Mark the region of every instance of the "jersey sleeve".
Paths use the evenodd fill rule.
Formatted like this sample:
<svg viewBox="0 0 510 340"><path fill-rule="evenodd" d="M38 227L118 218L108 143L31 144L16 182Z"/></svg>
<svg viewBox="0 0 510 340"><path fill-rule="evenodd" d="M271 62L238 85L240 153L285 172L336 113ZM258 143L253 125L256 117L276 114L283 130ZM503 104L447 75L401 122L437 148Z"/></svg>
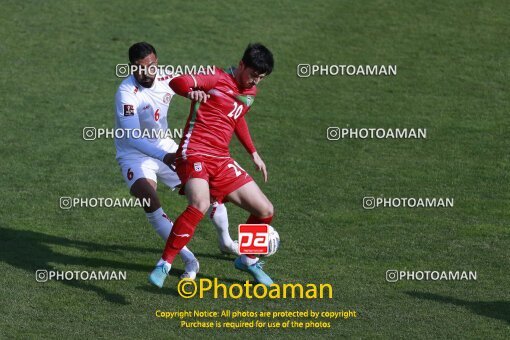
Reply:
<svg viewBox="0 0 510 340"><path fill-rule="evenodd" d="M172 79L169 84L172 90L179 95L186 97L189 92L193 90L201 90L206 92L213 88L216 84L219 78L218 72L213 73L215 74L209 75L183 75Z"/></svg>
<svg viewBox="0 0 510 340"><path fill-rule="evenodd" d="M237 137L246 150L250 155L257 151L256 150L251 137L245 117L244 116L238 119L235 129L235 133Z"/></svg>
<svg viewBox="0 0 510 340"><path fill-rule="evenodd" d="M125 91L119 91L116 96L116 113L119 125L117 128L128 130L140 130L140 124L136 106L137 101L135 95ZM125 138L132 147L149 156L163 161L164 156L167 154L167 151L142 138L132 138L132 133L130 134L125 134Z"/></svg>

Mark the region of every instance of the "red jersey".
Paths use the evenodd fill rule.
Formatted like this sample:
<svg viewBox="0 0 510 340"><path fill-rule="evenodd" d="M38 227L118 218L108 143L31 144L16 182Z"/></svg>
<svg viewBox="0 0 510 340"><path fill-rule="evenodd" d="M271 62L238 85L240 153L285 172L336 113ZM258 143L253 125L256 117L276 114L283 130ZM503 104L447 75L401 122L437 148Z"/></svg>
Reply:
<svg viewBox="0 0 510 340"><path fill-rule="evenodd" d="M210 95L206 103L192 102L190 112L177 153L177 158L184 158L193 155L202 155L223 158L230 158L229 145L234 131L245 148L251 154L256 151L254 146L244 117L253 103L256 93L256 85L248 89L239 88L233 76L232 67L226 72L216 67L214 75L184 75L173 79L170 83L170 87L179 95L186 96L192 90L201 90Z"/></svg>

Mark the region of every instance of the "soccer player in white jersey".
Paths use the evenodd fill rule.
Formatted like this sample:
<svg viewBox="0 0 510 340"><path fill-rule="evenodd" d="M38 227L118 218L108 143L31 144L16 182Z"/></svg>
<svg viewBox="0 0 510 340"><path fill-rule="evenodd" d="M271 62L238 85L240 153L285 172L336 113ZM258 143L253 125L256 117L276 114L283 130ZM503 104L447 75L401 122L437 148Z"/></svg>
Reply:
<svg viewBox="0 0 510 340"><path fill-rule="evenodd" d="M175 75L162 73L158 67L158 63L156 51L153 46L145 42L140 42L131 46L129 50L130 65L137 69L121 83L115 97L116 129L123 129L122 138L115 138L115 144L117 152L116 157L131 194L141 200L150 200L149 206L144 206L145 213L150 223L162 239L166 241L170 234L173 224L163 210L156 191L158 179L172 190L180 185L180 181L172 166L178 146L171 138L163 138L168 130L167 113L170 102L174 94L173 90L169 87L169 82ZM232 240L228 231L228 218L226 209L223 204L213 204L208 213L218 233L219 245L221 250L227 253L238 254L238 242ZM181 250L180 254L185 265L185 271L181 278L189 278L194 279L199 269L199 263L191 251L186 247Z"/></svg>

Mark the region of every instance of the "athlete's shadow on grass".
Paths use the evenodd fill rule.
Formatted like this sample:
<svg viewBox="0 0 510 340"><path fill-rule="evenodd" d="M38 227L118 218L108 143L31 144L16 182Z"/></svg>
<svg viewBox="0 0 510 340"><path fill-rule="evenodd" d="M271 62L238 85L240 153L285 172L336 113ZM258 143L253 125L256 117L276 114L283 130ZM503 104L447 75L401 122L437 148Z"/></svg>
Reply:
<svg viewBox="0 0 510 340"><path fill-rule="evenodd" d="M37 270L60 270L51 264L74 265L86 268L96 268L100 267L109 268L108 271L131 270L149 272L152 268L148 266L103 259L82 257L59 253L52 250L52 246L61 246L70 247L88 252L106 251L111 252L154 252L155 249L117 245L105 245L88 242L71 240L38 232L26 230L15 230L0 226L0 260L12 266L25 270L36 280L35 274ZM72 287L95 292L109 302L121 304L128 304L124 296L83 281L75 280L71 281L59 281L62 283Z"/></svg>
<svg viewBox="0 0 510 340"><path fill-rule="evenodd" d="M198 259L203 258L209 258L217 260L232 262L232 266L235 259L236 258L232 255L218 255L202 253L194 252L194 254Z"/></svg>
<svg viewBox="0 0 510 340"><path fill-rule="evenodd" d="M184 271L180 269L176 269L172 268L169 275L170 277L166 280L172 280L168 287L159 288L151 285L146 285L137 287L136 289L151 293L163 295L171 295L179 297L181 296L178 292L176 288L172 287L175 282L175 286L177 286L179 280ZM197 281L201 279L208 279L212 281L217 278L219 284L232 283L239 283L239 280L207 275L199 273L196 279ZM196 284L199 285L199 283Z"/></svg>
<svg viewBox="0 0 510 340"><path fill-rule="evenodd" d="M150 285L140 286L136 288L136 289L151 293L163 295L171 295L175 296L180 297L180 295L177 290L178 289L172 287L172 282L169 287L160 288ZM198 253L194 252L194 254L198 259L206 257L212 259L221 260L229 262L233 267L234 258L228 255L215 255L203 253ZM200 273L197 276L197 280L203 278L208 279L212 281L216 278L219 283L238 283L239 280L215 276L211 276ZM172 268L169 275L170 277L169 279L174 281L176 286L180 277L184 272L182 269Z"/></svg>
<svg viewBox="0 0 510 340"><path fill-rule="evenodd" d="M43 270L53 271L62 270L51 264L62 265L75 265L83 270L90 268L106 268L110 271L126 270L139 271L148 273L153 269L152 264L142 265L111 260L77 256L60 253L53 250L52 246L64 246L81 250L85 253L90 252L106 252L122 254L127 252L158 253L157 249L119 245L105 245L89 242L73 240L28 230L15 230L0 226L0 260L10 265L27 271L35 280L36 270ZM108 291L101 287L83 281L75 280L70 281L64 280L59 282L72 287L94 292L101 296L107 301L119 304L129 304L123 295ZM136 288L149 292L179 296L175 288L165 288L161 289L150 286L147 281L145 286ZM233 262L233 258L206 254L197 254L198 258L207 257ZM174 267L169 275L179 278L183 271ZM239 282L231 279L217 277L220 282ZM207 278L213 281L215 277L199 274L199 278Z"/></svg>
<svg viewBox="0 0 510 340"><path fill-rule="evenodd" d="M452 304L466 308L477 314L499 320L503 320L510 324L510 301L477 301L473 302L455 298L430 293L418 292L405 292L410 296L421 299L433 300L438 302Z"/></svg>

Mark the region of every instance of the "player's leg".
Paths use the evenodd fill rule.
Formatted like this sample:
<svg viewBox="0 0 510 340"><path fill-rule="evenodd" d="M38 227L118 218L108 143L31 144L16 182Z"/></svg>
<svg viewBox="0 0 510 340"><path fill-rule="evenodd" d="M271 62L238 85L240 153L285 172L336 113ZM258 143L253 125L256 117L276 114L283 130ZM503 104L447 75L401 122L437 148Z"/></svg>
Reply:
<svg viewBox="0 0 510 340"><path fill-rule="evenodd" d="M130 193L142 202L149 202L148 206L143 206L148 220L160 237L165 241L171 231L171 224L163 210L156 191L157 183L153 180L146 178L138 178L133 184L130 189Z"/></svg>
<svg viewBox="0 0 510 340"><path fill-rule="evenodd" d="M207 213L213 224L217 232L218 237L218 241L220 250L224 253L229 254L239 255L238 242L233 240L232 239L229 232L229 226L227 210L226 206L222 203L214 202L210 207Z"/></svg>
<svg viewBox="0 0 510 340"><path fill-rule="evenodd" d="M273 205L255 182L251 181L227 195L227 199L231 202L249 212L250 214L246 223L251 224L270 224L273 219L273 214L274 212ZM255 265L259 260L255 255L243 255L236 260L236 268L240 269L245 266L249 267ZM268 278L263 278L264 281L269 282ZM256 280L260 282L259 278Z"/></svg>
<svg viewBox="0 0 510 340"><path fill-rule="evenodd" d="M168 236L171 228L171 224L167 218L163 217L164 213L161 207L160 201L156 191L157 187L157 166L154 160L147 157L138 159L122 161L120 163L123 176L127 184L130 189L130 193L142 202L148 202L148 205L143 205L143 208L150 223L161 238L165 240Z"/></svg>
<svg viewBox="0 0 510 340"><path fill-rule="evenodd" d="M176 219L173 229L167 241L161 258L149 277L149 281L153 284L161 288L170 270L175 257L179 252L191 239L195 231L196 227L207 211L210 205L210 200L209 185L206 179L200 178L191 178L186 182L184 191L188 201L188 206L184 212Z"/></svg>
<svg viewBox="0 0 510 340"><path fill-rule="evenodd" d="M157 175L158 182L162 183L172 190L174 190L179 187L181 183L175 171L170 169L166 164L158 160L154 160L152 163ZM181 276L181 279L186 278L195 279L197 274L199 271L199 262L191 251L185 245L179 253L184 263L184 272ZM167 240L173 227L173 222L170 220L161 207L148 215L149 221L153 220L154 222L159 224L159 226L163 227L162 232L160 235L165 242ZM157 189L154 186L154 191ZM155 193L157 198L156 191Z"/></svg>
<svg viewBox="0 0 510 340"><path fill-rule="evenodd" d="M250 181L239 188L233 191L226 196L229 201L246 210L251 214L246 223L261 224L269 224L272 220L274 209L272 204L254 181Z"/></svg>
<svg viewBox="0 0 510 340"><path fill-rule="evenodd" d="M195 231L196 227L207 211L210 205L209 183L204 179L200 178L192 178L186 183L184 191L188 201L188 206L184 212L176 219L172 232L167 241L165 249L163 253L162 259L170 263L172 263L179 250L187 244L191 239Z"/></svg>
<svg viewBox="0 0 510 340"><path fill-rule="evenodd" d="M157 173L158 169L157 160L145 159L127 161L120 164L124 179L130 188L130 193L135 197L142 202L148 202L148 205L143 205L148 221L161 238L166 241L172 229L173 223L164 212L156 191L157 187ZM185 271L183 276L194 279L198 271L199 265L193 253L185 246L180 253L182 259L185 264ZM171 181L171 178L167 178L167 182ZM177 177L177 184L180 183ZM172 183L176 183L174 178Z"/></svg>
<svg viewBox="0 0 510 340"><path fill-rule="evenodd" d="M224 197L229 201L246 210L251 213L246 223L259 224L268 224L272 221L273 211L273 206L253 180L232 158L223 164L222 170L216 178L211 181L211 192L219 198ZM243 255L235 260L235 268L248 272L254 277L257 282L270 286L273 282L269 276L262 270L262 264L256 256L250 255Z"/></svg>
<svg viewBox="0 0 510 340"><path fill-rule="evenodd" d="M214 202L209 208L207 213L218 234L218 239L219 247L222 252L237 255L239 254L238 249L238 242L231 239L229 232L228 216L226 207L223 203ZM167 165L159 161L156 162L161 165L158 171L158 181L163 183L168 187L173 190L182 183L180 181L175 171L170 169Z"/></svg>

